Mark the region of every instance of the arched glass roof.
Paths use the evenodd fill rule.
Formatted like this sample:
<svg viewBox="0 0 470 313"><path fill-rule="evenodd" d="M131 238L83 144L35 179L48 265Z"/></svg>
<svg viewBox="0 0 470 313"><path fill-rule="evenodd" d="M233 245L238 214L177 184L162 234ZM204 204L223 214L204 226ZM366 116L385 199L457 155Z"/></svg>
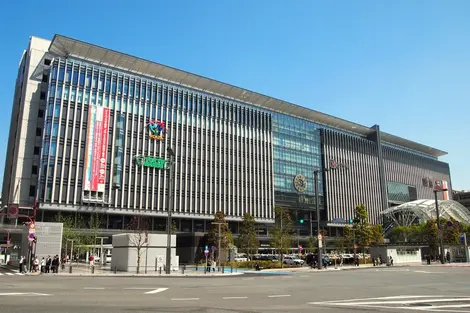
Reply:
<svg viewBox="0 0 470 313"><path fill-rule="evenodd" d="M398 206L392 207L382 212L382 214L395 222L396 226L410 226L417 218L421 221L425 221L437 218L436 213L435 200L416 200L414 201L405 203ZM458 202L451 200L438 200L438 202L440 217L448 219L452 218L462 223L470 224L470 211Z"/></svg>

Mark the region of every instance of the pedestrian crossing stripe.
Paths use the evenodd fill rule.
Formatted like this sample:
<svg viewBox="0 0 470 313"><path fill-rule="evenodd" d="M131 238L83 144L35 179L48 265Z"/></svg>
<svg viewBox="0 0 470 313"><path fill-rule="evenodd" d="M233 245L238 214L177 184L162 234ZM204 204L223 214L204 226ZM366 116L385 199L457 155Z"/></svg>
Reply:
<svg viewBox="0 0 470 313"><path fill-rule="evenodd" d="M466 296L421 295L421 296L402 295L400 296L393 296L372 298L352 299L338 300L318 302L310 302L311 305L316 305L337 307L364 308L376 308L400 310L410 310L432 312L456 312L455 309L461 309L466 308L470 309L470 297ZM470 310L459 310L458 312L469 312L470 313Z"/></svg>
<svg viewBox="0 0 470 313"><path fill-rule="evenodd" d="M0 276L4 275L11 276L17 275L20 276L24 276L24 274L17 272L19 273L4 273L0 272Z"/></svg>

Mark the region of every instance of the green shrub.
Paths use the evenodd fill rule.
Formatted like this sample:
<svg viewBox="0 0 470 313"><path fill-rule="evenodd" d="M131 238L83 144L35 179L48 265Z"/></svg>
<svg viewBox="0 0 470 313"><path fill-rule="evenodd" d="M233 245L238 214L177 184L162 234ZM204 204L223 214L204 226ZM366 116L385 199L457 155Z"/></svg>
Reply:
<svg viewBox="0 0 470 313"><path fill-rule="evenodd" d="M236 262L234 261L225 263L225 266L228 267L233 266L233 268L241 268L248 269L255 268L256 264L258 264L261 268L266 269L275 269L283 267L284 268L295 267L299 267L297 266L292 266L284 264L284 266L281 266L281 262L275 262L268 260L260 260L258 261L254 261Z"/></svg>

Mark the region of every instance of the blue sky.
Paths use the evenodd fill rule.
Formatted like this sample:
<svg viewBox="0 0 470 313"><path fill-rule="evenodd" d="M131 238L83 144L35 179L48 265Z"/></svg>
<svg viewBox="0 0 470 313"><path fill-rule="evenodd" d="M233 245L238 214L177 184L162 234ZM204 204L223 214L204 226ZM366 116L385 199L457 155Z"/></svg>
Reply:
<svg viewBox="0 0 470 313"><path fill-rule="evenodd" d="M135 0L93 1L85 0L78 2L25 0L21 1L3 1L0 7L0 24L2 72L0 79L0 101L2 108L0 119L0 178L3 174L14 85L19 59L31 35L50 39L57 33L145 58L289 101L368 126L379 124L384 131L447 151L449 155L441 159L450 163L454 189L470 189L470 169L468 165L470 125L470 1L371 0L367 1L317 1L237 0L229 1Z"/></svg>

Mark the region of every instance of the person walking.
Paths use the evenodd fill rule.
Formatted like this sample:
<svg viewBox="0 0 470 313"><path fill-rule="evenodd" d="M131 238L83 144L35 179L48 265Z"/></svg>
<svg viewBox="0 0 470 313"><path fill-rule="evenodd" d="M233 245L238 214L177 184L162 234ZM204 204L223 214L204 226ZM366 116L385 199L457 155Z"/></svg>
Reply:
<svg viewBox="0 0 470 313"><path fill-rule="evenodd" d="M33 262L33 270L34 272L38 272L39 265L39 261L37 256L36 256Z"/></svg>
<svg viewBox="0 0 470 313"><path fill-rule="evenodd" d="M50 271L52 264L52 260L50 255L49 254L46 260L46 264L45 273L50 273Z"/></svg>
<svg viewBox="0 0 470 313"><path fill-rule="evenodd" d="M25 259L24 256L21 256L20 260L19 261L19 272L22 273L24 272L24 268L23 267Z"/></svg>

